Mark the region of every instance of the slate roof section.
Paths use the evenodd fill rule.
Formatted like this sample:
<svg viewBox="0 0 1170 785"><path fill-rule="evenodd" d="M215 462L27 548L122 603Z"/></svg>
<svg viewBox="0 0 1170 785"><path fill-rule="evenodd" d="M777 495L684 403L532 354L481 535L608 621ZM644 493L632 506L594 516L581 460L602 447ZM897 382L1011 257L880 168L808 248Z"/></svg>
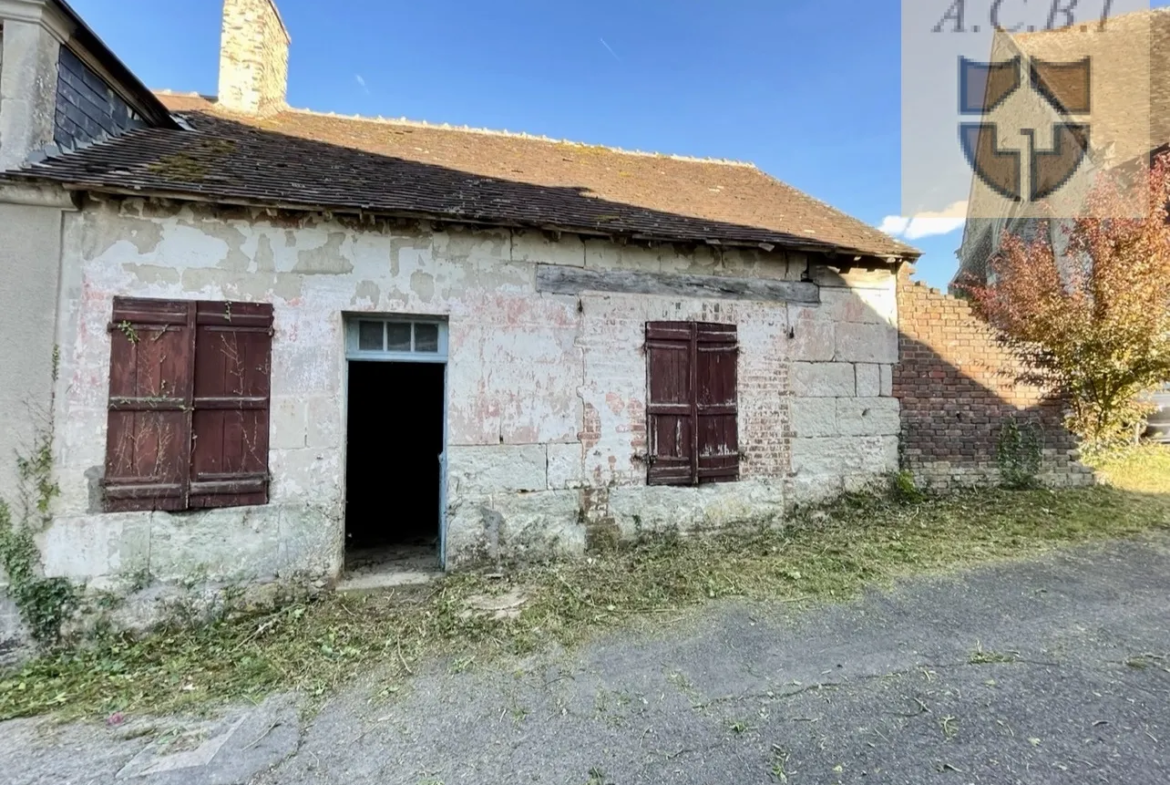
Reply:
<svg viewBox="0 0 1170 785"><path fill-rule="evenodd" d="M192 130L143 129L99 145L32 164L12 176L51 180L93 190L153 194L221 202L342 210L630 237L634 239L774 246L882 257L916 258L920 252L746 164L635 153L521 135L288 110L264 117L231 115L201 96L158 95Z"/></svg>

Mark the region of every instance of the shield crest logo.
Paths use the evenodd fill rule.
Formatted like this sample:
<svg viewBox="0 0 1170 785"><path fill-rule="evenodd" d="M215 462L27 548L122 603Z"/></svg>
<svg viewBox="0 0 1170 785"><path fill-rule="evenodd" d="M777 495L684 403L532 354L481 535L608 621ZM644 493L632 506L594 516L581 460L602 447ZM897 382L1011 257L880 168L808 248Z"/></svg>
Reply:
<svg viewBox="0 0 1170 785"><path fill-rule="evenodd" d="M987 63L959 58L959 93L960 115L982 115L981 121L959 123L959 139L965 158L977 176L994 192L1014 202L1039 201L1051 196L1068 181L1084 161L1090 142L1090 129L1087 123L1073 120L1071 116L1088 114L1091 106L1090 95L1091 64L1089 57L1065 64L1033 59L1027 64L1026 89L1023 62L1019 56L1001 62ZM1036 137L1041 122L1050 127L1051 148L1038 148ZM1008 133L1025 136L1025 150L1006 147L1003 143ZM1027 100L1011 102L1022 90L1028 93Z"/></svg>

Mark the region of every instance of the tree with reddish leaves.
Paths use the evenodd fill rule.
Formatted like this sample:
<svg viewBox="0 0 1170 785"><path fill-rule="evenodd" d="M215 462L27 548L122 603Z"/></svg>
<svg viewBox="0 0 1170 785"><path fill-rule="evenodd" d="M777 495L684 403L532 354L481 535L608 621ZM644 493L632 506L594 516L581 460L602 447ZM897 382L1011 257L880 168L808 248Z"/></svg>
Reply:
<svg viewBox="0 0 1170 785"><path fill-rule="evenodd" d="M1094 450L1134 438L1147 408L1143 396L1170 380L1170 229L1167 206L1170 201L1170 158L1161 155L1151 167L1134 172L1098 176L1081 216L1064 223L1067 250L1056 254L1045 230L1032 240L1006 233L999 252L991 262L989 284L965 286L1001 339L1021 359L1027 372L1024 381L1039 384L1068 401L1070 412L1066 425Z"/></svg>

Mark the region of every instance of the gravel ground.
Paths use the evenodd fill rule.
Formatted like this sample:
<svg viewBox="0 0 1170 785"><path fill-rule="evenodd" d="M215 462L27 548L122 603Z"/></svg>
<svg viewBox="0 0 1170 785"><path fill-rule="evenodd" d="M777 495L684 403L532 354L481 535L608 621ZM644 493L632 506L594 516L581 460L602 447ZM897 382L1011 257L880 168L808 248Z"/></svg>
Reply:
<svg viewBox="0 0 1170 785"><path fill-rule="evenodd" d="M1170 537L1161 536L1065 551L1045 559L982 569L958 576L915 579L847 604L807 609L720 602L678 619L667 615L570 652L551 652L527 659L488 663L434 662L397 693L381 699L376 676L336 697L306 722L292 696L278 696L258 707L238 707L214 718L128 718L117 726L18 721L0 725L0 780L17 785L87 783L307 785L311 783L442 785L528 782L579 785L686 783L1170 783Z"/></svg>

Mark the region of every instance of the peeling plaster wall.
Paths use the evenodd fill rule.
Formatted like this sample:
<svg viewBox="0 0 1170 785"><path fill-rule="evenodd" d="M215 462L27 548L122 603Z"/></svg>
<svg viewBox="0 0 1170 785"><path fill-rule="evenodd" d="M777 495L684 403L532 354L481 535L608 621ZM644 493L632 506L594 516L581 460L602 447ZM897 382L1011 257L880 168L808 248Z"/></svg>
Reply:
<svg viewBox="0 0 1170 785"><path fill-rule="evenodd" d="M60 327L61 373L57 391L57 468L61 489L56 522L42 540L48 573L106 580L146 570L159 579L257 580L294 574L336 575L343 556L345 373L343 312L443 315L450 323L448 434L448 564L483 558L530 558L581 553L591 538L676 526L691 528L747 520L780 520L788 503L866 482L897 467L897 402L890 397L890 374L897 352L894 276L888 273L823 278L821 306L613 294L547 295L535 292L535 263L719 275L758 275L798 281L808 266L803 256L777 253L623 247L603 241L496 230L441 230L385 224L356 225L315 216L289 221L250 211L164 206L132 200L94 203L66 217ZM269 301L275 309L270 466L273 479L269 506L190 513L101 513L98 486L104 463L111 302L114 295ZM740 342L740 442L744 454L741 482L695 488L648 488L641 456L646 450L644 321L701 319L737 324Z"/></svg>

